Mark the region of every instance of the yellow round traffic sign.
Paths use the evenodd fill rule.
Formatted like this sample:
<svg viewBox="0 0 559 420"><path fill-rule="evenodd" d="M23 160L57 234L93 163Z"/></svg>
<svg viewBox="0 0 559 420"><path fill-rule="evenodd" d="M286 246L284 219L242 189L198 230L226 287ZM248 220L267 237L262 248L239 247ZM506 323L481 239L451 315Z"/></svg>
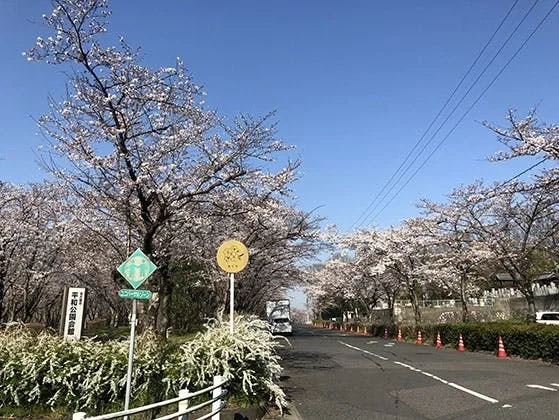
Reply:
<svg viewBox="0 0 559 420"><path fill-rule="evenodd" d="M235 240L230 240L221 244L217 252L217 262L220 268L229 273L237 273L244 269L248 263L248 250L244 244Z"/></svg>

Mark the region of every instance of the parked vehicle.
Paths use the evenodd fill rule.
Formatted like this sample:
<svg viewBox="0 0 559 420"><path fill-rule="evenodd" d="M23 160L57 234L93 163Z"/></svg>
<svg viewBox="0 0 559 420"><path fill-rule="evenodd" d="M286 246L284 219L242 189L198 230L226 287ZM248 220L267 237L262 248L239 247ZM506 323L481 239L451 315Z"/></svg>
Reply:
<svg viewBox="0 0 559 420"><path fill-rule="evenodd" d="M553 325L559 325L559 312L547 311L540 311L536 312L536 321L537 323Z"/></svg>
<svg viewBox="0 0 559 420"><path fill-rule="evenodd" d="M266 301L266 313L267 319L270 324L271 330L273 334L280 334L291 335L293 331L292 321L290 307L290 299L282 299L280 300Z"/></svg>
<svg viewBox="0 0 559 420"><path fill-rule="evenodd" d="M272 321L271 325L272 333L279 334L291 335L293 332L293 328L291 322L288 318L277 318Z"/></svg>

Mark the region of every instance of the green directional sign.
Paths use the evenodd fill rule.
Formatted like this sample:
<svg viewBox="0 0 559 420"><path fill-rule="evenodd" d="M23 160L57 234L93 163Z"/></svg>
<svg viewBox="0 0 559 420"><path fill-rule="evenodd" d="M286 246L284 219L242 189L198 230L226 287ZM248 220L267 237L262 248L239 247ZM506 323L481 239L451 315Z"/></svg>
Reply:
<svg viewBox="0 0 559 420"><path fill-rule="evenodd" d="M139 248L131 254L126 261L119 266L117 270L131 285L135 289L137 289L157 268L145 254Z"/></svg>
<svg viewBox="0 0 559 420"><path fill-rule="evenodd" d="M132 299L147 300L151 298L152 296L152 292L148 290L127 289L123 289L118 292L119 297L124 298Z"/></svg>

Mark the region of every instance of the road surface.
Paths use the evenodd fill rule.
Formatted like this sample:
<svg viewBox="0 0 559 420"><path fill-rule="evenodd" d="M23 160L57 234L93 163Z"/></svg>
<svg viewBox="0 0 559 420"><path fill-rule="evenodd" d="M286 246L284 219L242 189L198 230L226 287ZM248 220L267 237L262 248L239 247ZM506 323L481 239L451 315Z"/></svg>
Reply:
<svg viewBox="0 0 559 420"><path fill-rule="evenodd" d="M409 343L316 328L299 326L293 336L288 339L292 345L281 350L284 373L280 384L286 392L296 411L304 420L346 419L351 420L367 419L532 419L536 420L559 419L559 366L541 362L498 358L493 354L461 352L451 349L436 349L432 346Z"/></svg>

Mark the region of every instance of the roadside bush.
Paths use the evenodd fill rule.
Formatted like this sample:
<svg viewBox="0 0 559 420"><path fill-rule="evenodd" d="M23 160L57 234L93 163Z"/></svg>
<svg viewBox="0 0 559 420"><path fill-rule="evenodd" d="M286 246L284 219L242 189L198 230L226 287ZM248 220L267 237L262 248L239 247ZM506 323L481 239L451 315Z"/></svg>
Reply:
<svg viewBox="0 0 559 420"><path fill-rule="evenodd" d="M259 403L272 400L280 409L286 404L284 392L274 382L282 371L275 350L278 345L269 330L266 322L253 318L237 317L234 335L229 334L228 324L215 321L207 325L205 333L200 333L181 346L160 341L154 334L145 333L137 337L134 358L134 366L131 401L137 406L178 396L179 390L187 386L192 390L210 386L214 375L222 375L230 379L230 400L240 403ZM0 411L6 415L11 407L43 407L47 410L62 407L69 411L104 412L119 407L124 400L126 380L129 342L120 340L100 342L89 339L67 342L47 331L36 335L23 328L14 328L0 333Z"/></svg>
<svg viewBox="0 0 559 420"><path fill-rule="evenodd" d="M545 361L559 362L559 326L547 325L508 320L510 321L454 323L436 324L417 326L409 325L401 326L402 338L406 341L416 341L418 331L421 331L423 342L434 345L439 331L442 343L447 347L457 347L460 333L462 336L466 349L470 351L481 351L498 352L498 336L502 338L507 354L511 356L516 356L527 359L541 359ZM387 328L391 339L397 336L398 326L390 325L369 325L367 330L371 335L380 337L384 335L385 328Z"/></svg>
<svg viewBox="0 0 559 420"><path fill-rule="evenodd" d="M175 395L184 386L193 389L203 387L212 382L213 376L219 374L230 380L229 390L234 400L241 404L260 403L267 400L276 404L280 409L286 405L285 394L275 382L282 370L275 349L280 344L275 341L266 322L255 317L236 316L234 334L230 334L228 322L213 320L205 326L206 330L196 335L194 339L183 344L180 348L164 366L166 383L170 392Z"/></svg>
<svg viewBox="0 0 559 420"><path fill-rule="evenodd" d="M98 410L123 401L126 381L128 354L128 342L118 341L96 342L90 339L67 342L47 331L35 336L24 329L12 329L0 335L0 406L22 406L41 405L47 407L66 407L76 410ZM155 336L147 334L138 337L136 348L132 389L134 400L146 400L162 386L154 371L158 371L162 363L161 349L156 344Z"/></svg>
<svg viewBox="0 0 559 420"><path fill-rule="evenodd" d="M19 329L0 334L0 399L0 406L11 406L44 405L50 407L62 405L76 408L81 407L95 408L114 401L120 396L122 377L126 375L126 344L116 342L101 344L87 340L76 342L65 342L52 334L44 332L36 336L23 329Z"/></svg>
<svg viewBox="0 0 559 420"><path fill-rule="evenodd" d="M445 338L442 342L457 342L458 333L462 333L466 348L473 351L487 351L496 352L498 347L498 336L502 337L508 355L530 359L541 359L546 361L559 362L559 328L555 326L521 322L522 321L497 321L499 322L478 323L444 324L439 326L441 333Z"/></svg>
<svg viewBox="0 0 559 420"><path fill-rule="evenodd" d="M423 343L435 345L438 331L444 346L457 348L460 334L461 334L467 351L479 351L498 352L498 336L502 338L507 354L527 359L539 359L552 362L559 362L559 326L528 323L518 320L500 320L502 321L434 324L416 326L412 325L373 325L361 323L344 323L345 330L353 327L354 332L358 324L361 331L366 327L367 333L377 337L383 337L386 329L390 338L396 338L400 327L403 341L416 341L418 332L421 331ZM314 321L314 325L329 329L330 321Z"/></svg>

